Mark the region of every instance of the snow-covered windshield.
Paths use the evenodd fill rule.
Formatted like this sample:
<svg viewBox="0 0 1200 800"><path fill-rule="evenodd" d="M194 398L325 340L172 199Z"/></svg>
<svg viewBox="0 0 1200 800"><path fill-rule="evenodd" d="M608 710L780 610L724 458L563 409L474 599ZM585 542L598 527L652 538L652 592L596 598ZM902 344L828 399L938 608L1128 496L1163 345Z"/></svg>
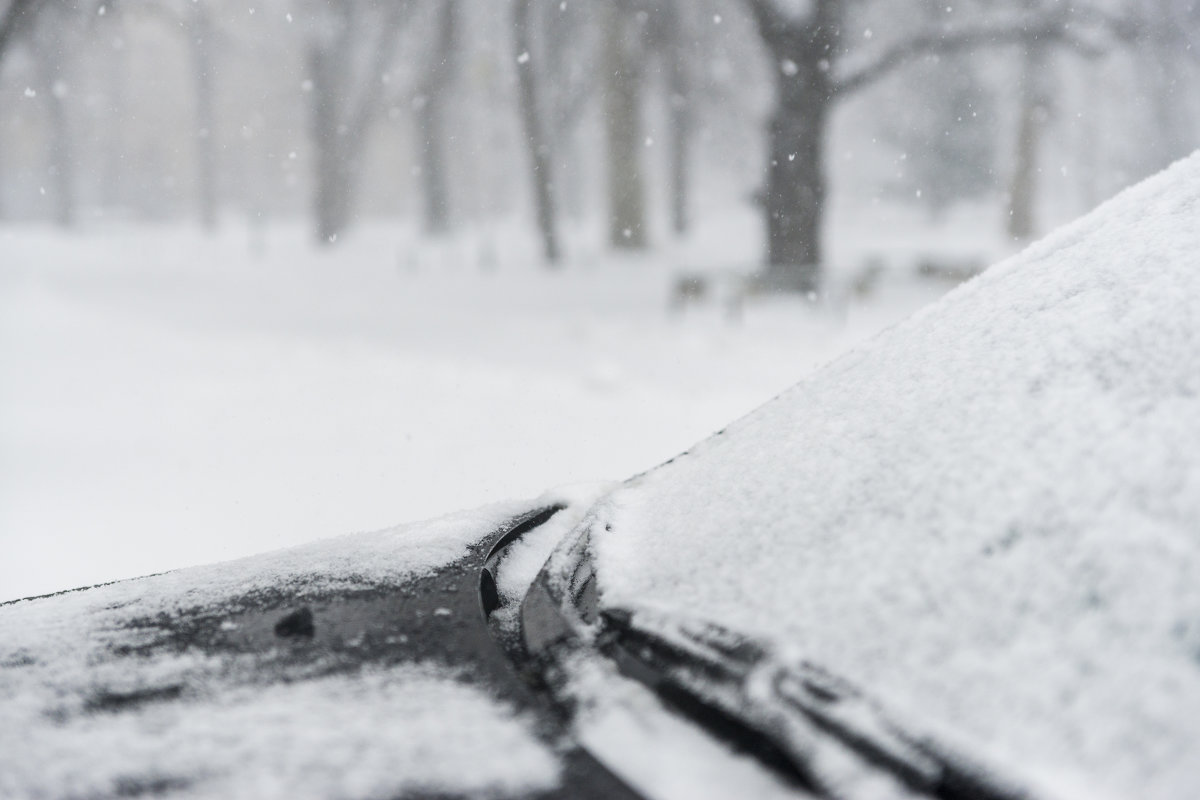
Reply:
<svg viewBox="0 0 1200 800"><path fill-rule="evenodd" d="M1047 796L1177 798L1196 794L1200 735L1200 586L1195 579L1200 567L1200 303L1200 159L1200 153L1119 196L835 363L684 455L617 490L601 504L591 533L602 606L663 610L773 637L802 658L853 680L892 707L1046 787Z"/></svg>

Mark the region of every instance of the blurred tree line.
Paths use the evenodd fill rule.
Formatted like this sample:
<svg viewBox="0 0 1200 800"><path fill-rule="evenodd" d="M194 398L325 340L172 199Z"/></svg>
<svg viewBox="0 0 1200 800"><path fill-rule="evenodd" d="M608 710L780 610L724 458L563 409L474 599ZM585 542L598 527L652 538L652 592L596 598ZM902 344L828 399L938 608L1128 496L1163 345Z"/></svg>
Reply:
<svg viewBox="0 0 1200 800"><path fill-rule="evenodd" d="M332 245L363 216L413 216L431 237L518 214L534 226L548 265L564 260L564 227L602 223L610 247L637 251L688 231L699 211L753 202L765 227L764 275L776 288L809 291L820 288L825 221L831 190L922 206L935 215L972 198L995 198L1007 234L1023 240L1038 232L1039 199L1051 189L1073 195L1078 211L1200 145L1200 0L955 0L510 0L0 0L0 217L16 220L196 219L207 229L237 211L255 220L309 215L317 241ZM852 170L835 164L839 153L866 153Z"/></svg>

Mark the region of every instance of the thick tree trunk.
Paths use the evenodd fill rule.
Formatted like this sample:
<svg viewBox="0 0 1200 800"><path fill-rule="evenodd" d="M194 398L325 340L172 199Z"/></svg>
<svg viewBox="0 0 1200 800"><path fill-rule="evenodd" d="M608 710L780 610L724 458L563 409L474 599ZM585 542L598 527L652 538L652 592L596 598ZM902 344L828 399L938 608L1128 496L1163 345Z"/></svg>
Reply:
<svg viewBox="0 0 1200 800"><path fill-rule="evenodd" d="M788 16L766 0L750 0L760 34L772 57L776 76L776 104L769 128L769 155L766 186L762 198L767 238L767 268L765 280L774 290L812 293L821 291L823 267L822 230L826 196L825 139L832 106L837 96L831 80L831 61L838 51L843 3L831 1L814 4L811 12L800 20Z"/></svg>
<svg viewBox="0 0 1200 800"><path fill-rule="evenodd" d="M513 7L514 47L516 56L520 100L519 104L529 154L538 228L542 242L544 257L550 266L558 265L561 256L558 241L555 196L551 167L550 148L543 122L532 45L530 13L531 0L516 0Z"/></svg>
<svg viewBox="0 0 1200 800"><path fill-rule="evenodd" d="M431 55L416 112L417 128L420 152L421 176L424 204L424 226L427 233L438 236L450 228L450 209L445 148L446 143L445 118L448 95L447 88L453 78L456 54L457 24L457 0L441 0L438 11L436 45Z"/></svg>
<svg viewBox="0 0 1200 800"><path fill-rule="evenodd" d="M647 243L642 162L644 139L641 112L641 73L630 16L612 2L605 7L604 54L605 94L604 100L606 137L608 157L609 241L613 247L625 249L644 249Z"/></svg>
<svg viewBox="0 0 1200 800"><path fill-rule="evenodd" d="M788 291L817 292L821 289L823 258L821 237L826 198L825 135L830 112L831 96L818 63L807 66L797 58L802 54L794 53L792 58L782 57L778 81L778 103L770 125L768 177L764 199L768 246L768 277L775 288Z"/></svg>
<svg viewBox="0 0 1200 800"><path fill-rule="evenodd" d="M212 29L206 6L196 3L191 22L191 40L194 76L196 125L197 193L198 208L201 225L207 232L215 230L217 223L217 164L213 80Z"/></svg>

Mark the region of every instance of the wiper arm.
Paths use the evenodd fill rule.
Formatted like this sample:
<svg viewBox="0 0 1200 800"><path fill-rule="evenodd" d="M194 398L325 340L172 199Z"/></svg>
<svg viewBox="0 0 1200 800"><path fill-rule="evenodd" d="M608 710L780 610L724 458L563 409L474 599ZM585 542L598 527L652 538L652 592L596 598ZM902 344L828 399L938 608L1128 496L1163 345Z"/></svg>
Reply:
<svg viewBox="0 0 1200 800"><path fill-rule="evenodd" d="M847 681L814 664L780 658L770 644L708 622L691 620L643 609L614 609L601 612L603 630L597 642L628 676L645 684L701 724L747 743L775 767L784 766L819 793L835 797L843 794L845 751L893 777L911 791L948 800L1037 800L1045 796L928 734L907 727Z"/></svg>

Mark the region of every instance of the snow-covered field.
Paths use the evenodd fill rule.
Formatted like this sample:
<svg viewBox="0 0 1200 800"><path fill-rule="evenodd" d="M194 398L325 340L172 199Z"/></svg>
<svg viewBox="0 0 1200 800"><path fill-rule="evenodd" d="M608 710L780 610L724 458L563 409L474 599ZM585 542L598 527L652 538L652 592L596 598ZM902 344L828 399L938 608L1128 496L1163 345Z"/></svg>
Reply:
<svg viewBox="0 0 1200 800"><path fill-rule="evenodd" d="M214 238L185 227L99 226L66 235L47 228L0 227L0 600L239 556L329 535L382 527L579 481L623 479L674 454L787 387L826 360L933 299L947 286L895 275L839 310L813 307L799 300L756 299L739 323L731 323L717 301L670 313L669 289L675 269L748 265L760 246L754 219L737 214L705 226L686 244L644 259L615 257L581 247L566 270L551 274L535 262L532 243L507 228L434 245L397 226L364 226L335 248L314 250L300 224L268 227L254 249L244 227L230 223ZM873 252L905 253L905 243L850 236L837 254L848 273Z"/></svg>

